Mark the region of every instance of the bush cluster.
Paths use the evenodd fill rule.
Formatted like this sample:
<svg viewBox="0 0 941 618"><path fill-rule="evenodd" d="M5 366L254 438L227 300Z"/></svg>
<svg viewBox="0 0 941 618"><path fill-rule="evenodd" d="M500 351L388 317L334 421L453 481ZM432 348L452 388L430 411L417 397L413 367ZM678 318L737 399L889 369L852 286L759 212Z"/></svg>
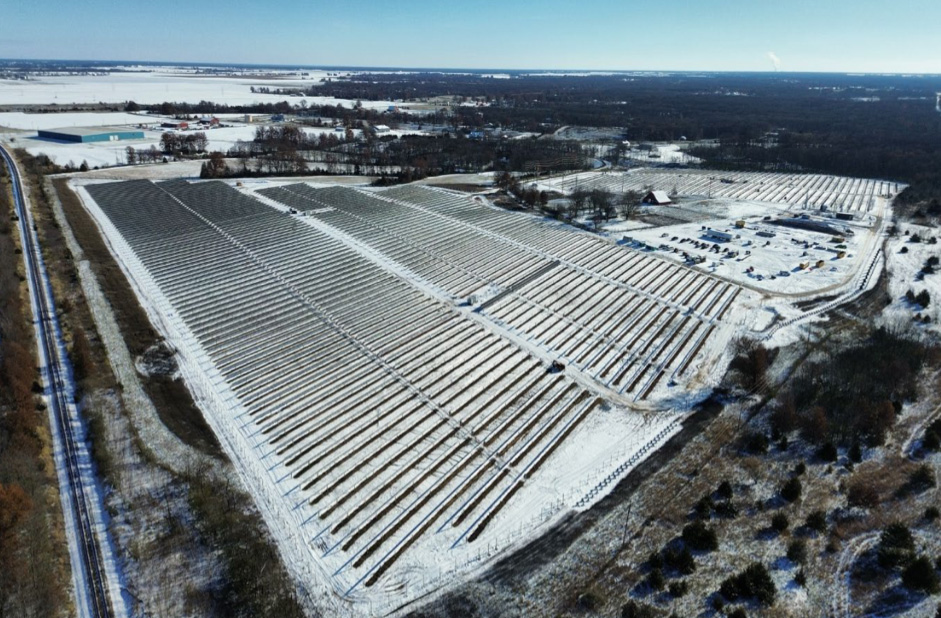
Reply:
<svg viewBox="0 0 941 618"><path fill-rule="evenodd" d="M896 522L886 527L881 534L877 550L877 557L879 565L886 569L908 565L914 557L915 547L914 539L908 527L900 522Z"/></svg>
<svg viewBox="0 0 941 618"><path fill-rule="evenodd" d="M760 563L753 563L739 573L724 580L719 589L720 594L729 601L735 601L740 599L755 598L760 605L769 606L774 604L776 593L776 588L766 567Z"/></svg>
<svg viewBox="0 0 941 618"><path fill-rule="evenodd" d="M686 545L690 548L697 551L713 551L718 549L718 543L717 536L714 530L701 521L698 520L686 525L683 529L682 534L682 538Z"/></svg>

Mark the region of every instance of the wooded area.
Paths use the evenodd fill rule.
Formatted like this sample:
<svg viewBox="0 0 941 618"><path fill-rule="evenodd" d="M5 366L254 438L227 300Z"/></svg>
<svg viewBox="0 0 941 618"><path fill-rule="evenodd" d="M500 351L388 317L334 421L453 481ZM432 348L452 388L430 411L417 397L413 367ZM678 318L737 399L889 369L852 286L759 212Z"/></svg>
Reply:
<svg viewBox="0 0 941 618"><path fill-rule="evenodd" d="M36 362L23 274L21 251L15 238L17 221L13 212L9 178L4 167L0 170L0 311L0 616L51 616L60 614L66 601L65 588L60 584L67 579L60 507L50 449L50 439L45 406L38 397L42 390Z"/></svg>

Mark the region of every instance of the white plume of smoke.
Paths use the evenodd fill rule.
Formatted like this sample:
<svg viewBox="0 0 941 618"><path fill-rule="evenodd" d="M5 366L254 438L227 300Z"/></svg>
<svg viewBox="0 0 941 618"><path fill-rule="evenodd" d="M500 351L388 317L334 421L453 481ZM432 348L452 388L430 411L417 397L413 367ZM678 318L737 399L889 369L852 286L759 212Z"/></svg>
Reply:
<svg viewBox="0 0 941 618"><path fill-rule="evenodd" d="M772 51L767 52L767 56L771 62L773 66L775 72L779 71L780 69L781 62L777 55Z"/></svg>

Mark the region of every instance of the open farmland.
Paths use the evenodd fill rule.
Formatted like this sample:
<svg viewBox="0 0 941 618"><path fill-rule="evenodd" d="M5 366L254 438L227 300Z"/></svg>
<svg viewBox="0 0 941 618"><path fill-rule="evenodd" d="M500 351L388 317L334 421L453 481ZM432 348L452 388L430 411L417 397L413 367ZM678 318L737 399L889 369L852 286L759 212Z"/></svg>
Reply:
<svg viewBox="0 0 941 618"><path fill-rule="evenodd" d="M258 198L222 183L130 181L87 185L80 191L159 328L179 350L182 370L265 514L289 566L304 586L332 588L334 603L384 607L440 585L444 576L467 570L572 507L584 507L679 426L670 399L706 393L734 326L725 321L746 293L734 285L556 224L501 211L467 197L431 188L402 187L382 192L297 185L261 190ZM672 394L679 382L694 394Z"/></svg>

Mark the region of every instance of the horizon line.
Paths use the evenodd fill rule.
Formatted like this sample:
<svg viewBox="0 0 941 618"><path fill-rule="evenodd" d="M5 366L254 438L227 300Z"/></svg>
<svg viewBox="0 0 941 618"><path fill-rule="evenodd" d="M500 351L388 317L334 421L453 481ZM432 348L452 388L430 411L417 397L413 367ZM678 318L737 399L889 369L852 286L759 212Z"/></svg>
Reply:
<svg viewBox="0 0 941 618"><path fill-rule="evenodd" d="M917 76L928 77L941 76L941 73L910 71L909 72L832 70L824 71L806 71L729 69L610 69L588 68L517 68L495 67L441 67L316 64L234 62L203 62L193 61L80 59L76 58L0 58L0 63L11 62L35 62L39 63L68 62L125 66L133 65L207 67L234 68L245 67L279 69L305 69L365 71L435 72L449 72L562 73L630 74L636 73L700 74L802 75Z"/></svg>

